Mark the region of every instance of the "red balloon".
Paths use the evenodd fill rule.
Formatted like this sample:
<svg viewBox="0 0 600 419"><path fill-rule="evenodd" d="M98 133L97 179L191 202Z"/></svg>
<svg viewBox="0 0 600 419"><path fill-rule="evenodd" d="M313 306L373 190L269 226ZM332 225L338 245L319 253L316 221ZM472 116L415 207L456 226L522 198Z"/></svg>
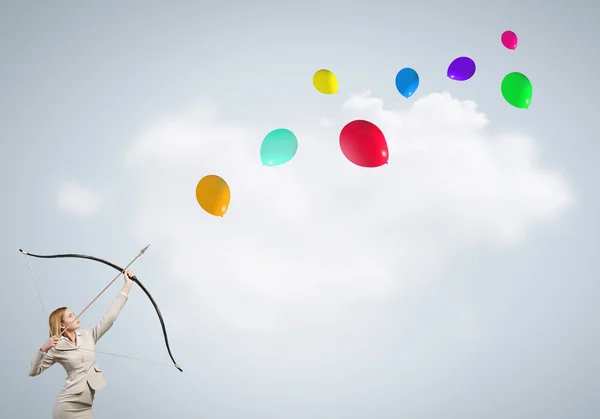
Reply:
<svg viewBox="0 0 600 419"><path fill-rule="evenodd" d="M346 124L340 133L340 145L343 155L351 162L362 167L379 167L388 162L389 154L386 140L381 130L374 124L368 121L362 120L355 120Z"/></svg>

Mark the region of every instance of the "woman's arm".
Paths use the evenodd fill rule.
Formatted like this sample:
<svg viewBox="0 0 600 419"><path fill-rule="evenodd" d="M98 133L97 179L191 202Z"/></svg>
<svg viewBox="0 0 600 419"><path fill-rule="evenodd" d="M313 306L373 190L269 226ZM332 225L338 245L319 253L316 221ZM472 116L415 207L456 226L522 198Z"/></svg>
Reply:
<svg viewBox="0 0 600 419"><path fill-rule="evenodd" d="M29 376L33 377L38 375L53 365L55 362L54 356L49 351L45 352L40 349L31 362L30 367L28 374Z"/></svg>
<svg viewBox="0 0 600 419"><path fill-rule="evenodd" d="M133 272L126 270L126 276L125 274L126 281L120 293L102 319L91 331L94 342L97 342L112 326L116 320L121 310L127 301L129 292L133 283L133 281L129 278L134 276Z"/></svg>
<svg viewBox="0 0 600 419"><path fill-rule="evenodd" d="M130 290L133 283L133 281L129 281L124 284L122 289L121 292L123 294L126 296L127 296Z"/></svg>
<svg viewBox="0 0 600 419"><path fill-rule="evenodd" d="M39 375L45 370L52 366L55 362L54 356L48 352L59 343L59 337L55 335L50 337L39 349L38 352L31 362L29 371L28 375L33 377Z"/></svg>

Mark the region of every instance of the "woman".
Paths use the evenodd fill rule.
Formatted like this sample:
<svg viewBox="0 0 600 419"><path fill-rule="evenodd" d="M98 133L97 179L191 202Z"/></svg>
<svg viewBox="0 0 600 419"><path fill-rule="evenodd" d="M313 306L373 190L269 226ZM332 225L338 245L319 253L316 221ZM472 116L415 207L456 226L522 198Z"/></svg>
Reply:
<svg viewBox="0 0 600 419"><path fill-rule="evenodd" d="M80 329L80 322L72 311L65 307L58 308L49 316L50 338L40 347L38 352L31 362L29 376L37 376L50 367L55 363L59 363L65 368L67 375L65 383L54 405L52 419L94 419L92 405L96 391L107 385L100 368L96 364L94 348L97 342L112 326L126 302L135 274L129 270L125 270L125 283L121 291L102 320L92 329Z"/></svg>

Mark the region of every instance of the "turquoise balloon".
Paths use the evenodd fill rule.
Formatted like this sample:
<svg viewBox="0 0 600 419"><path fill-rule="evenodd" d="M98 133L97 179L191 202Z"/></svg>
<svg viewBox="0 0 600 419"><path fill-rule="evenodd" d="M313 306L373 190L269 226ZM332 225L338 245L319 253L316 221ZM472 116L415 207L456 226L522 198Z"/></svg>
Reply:
<svg viewBox="0 0 600 419"><path fill-rule="evenodd" d="M276 166L284 164L288 162L293 158L297 151L298 143L296 136L288 129L281 128L272 131L264 138L260 150L260 155L263 165L270 166Z"/></svg>

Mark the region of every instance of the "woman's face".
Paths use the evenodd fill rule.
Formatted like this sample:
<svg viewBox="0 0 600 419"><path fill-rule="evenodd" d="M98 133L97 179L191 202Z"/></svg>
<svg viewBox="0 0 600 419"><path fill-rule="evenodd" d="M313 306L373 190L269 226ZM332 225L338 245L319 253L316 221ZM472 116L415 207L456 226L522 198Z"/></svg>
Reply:
<svg viewBox="0 0 600 419"><path fill-rule="evenodd" d="M67 309L64 314L61 326L66 327L67 327L67 331L73 331L79 328L80 327L80 323L79 319L76 319L76 316L71 310Z"/></svg>

